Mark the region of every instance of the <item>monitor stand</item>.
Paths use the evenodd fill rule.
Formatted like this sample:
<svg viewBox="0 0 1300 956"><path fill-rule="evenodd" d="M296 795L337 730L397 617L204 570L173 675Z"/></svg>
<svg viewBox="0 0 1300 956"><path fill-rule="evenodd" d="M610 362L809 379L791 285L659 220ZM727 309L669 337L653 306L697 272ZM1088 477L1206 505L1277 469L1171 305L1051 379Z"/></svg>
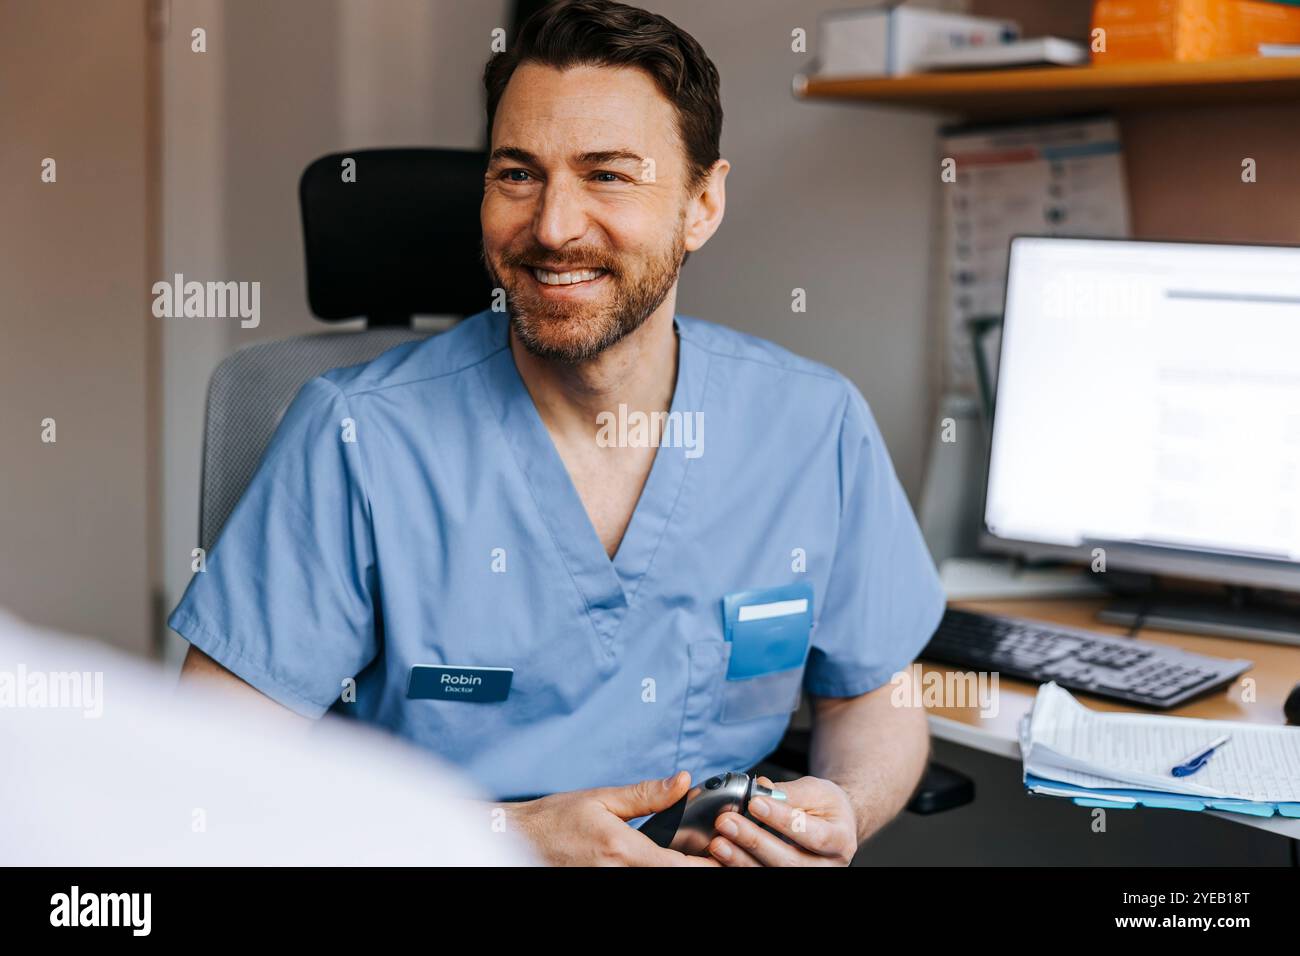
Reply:
<svg viewBox="0 0 1300 956"><path fill-rule="evenodd" d="M939 568L941 583L949 600L1006 600L1035 598L1105 596L1095 576L1076 566L1029 566L1014 558L974 557L950 557L940 563Z"/></svg>
<svg viewBox="0 0 1300 956"><path fill-rule="evenodd" d="M1147 596L1128 596L1119 598L1098 612L1098 619L1106 623L1130 627L1143 627L1300 646L1300 609L1252 597L1250 589L1233 587L1223 599L1215 600L1203 594L1182 594L1159 591Z"/></svg>

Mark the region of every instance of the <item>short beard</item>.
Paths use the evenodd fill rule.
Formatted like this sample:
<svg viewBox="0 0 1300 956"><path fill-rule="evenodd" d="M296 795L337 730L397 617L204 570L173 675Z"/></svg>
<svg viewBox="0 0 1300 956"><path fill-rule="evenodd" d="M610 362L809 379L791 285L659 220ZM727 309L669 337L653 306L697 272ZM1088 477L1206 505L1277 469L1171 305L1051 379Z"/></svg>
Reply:
<svg viewBox="0 0 1300 956"><path fill-rule="evenodd" d="M604 257L574 255L573 264L593 265L608 270L607 280L614 285L611 303L598 306L589 321L581 321L585 316L562 303L549 303L539 300L520 302L524 296L494 268L485 251L484 260L495 286L505 289L511 329L525 348L538 358L569 365L585 362L599 355L638 329L662 305L677 279L685 250L683 233L679 227L670 246L647 264L641 275L630 281ZM525 254L507 254L502 257L502 266L521 266L527 261L541 259L556 260L556 255L529 249Z"/></svg>

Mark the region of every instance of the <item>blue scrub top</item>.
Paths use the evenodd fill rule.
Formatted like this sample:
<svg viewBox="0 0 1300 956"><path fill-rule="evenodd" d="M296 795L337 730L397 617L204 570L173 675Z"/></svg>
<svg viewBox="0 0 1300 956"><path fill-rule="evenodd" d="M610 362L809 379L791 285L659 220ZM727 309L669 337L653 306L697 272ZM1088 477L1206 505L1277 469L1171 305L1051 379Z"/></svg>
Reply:
<svg viewBox="0 0 1300 956"><path fill-rule="evenodd" d="M879 688L914 659L937 625L945 601L931 560L864 398L842 375L769 343L698 319L676 317L680 356L672 412L703 413L695 447L661 446L616 557L609 559L514 363L505 314L484 311L437 337L394 348L368 364L332 371L304 385L282 421L250 485L168 623L192 644L280 704L313 718L333 709L379 725L439 754L500 798L631 783L689 769L693 779L752 766L777 747L791 717L788 695L751 682L743 708L736 708L721 601L733 592L803 583L813 590L814 621L801 690L823 697L852 697ZM501 703L406 698L412 667L423 664L513 668L513 687ZM354 678L355 702L339 699Z"/></svg>

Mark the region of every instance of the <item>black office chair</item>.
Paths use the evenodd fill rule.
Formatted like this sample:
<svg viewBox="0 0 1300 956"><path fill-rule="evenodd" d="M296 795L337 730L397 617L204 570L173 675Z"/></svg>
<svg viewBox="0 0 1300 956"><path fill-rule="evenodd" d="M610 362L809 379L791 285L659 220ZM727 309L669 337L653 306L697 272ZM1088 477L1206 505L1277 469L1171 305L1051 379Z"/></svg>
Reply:
<svg viewBox="0 0 1300 956"><path fill-rule="evenodd" d="M366 318L367 330L315 334L245 347L224 360L213 373L207 396L200 506L200 546L209 551L252 476L287 407L305 382L333 368L366 362L398 344L431 334L411 328L413 315L469 316L491 303L491 286L480 260L479 200L487 160L482 152L444 149L376 149L326 155L307 166L299 186L306 258L307 296L314 315L327 322ZM343 181L344 160L355 161L355 182Z"/></svg>

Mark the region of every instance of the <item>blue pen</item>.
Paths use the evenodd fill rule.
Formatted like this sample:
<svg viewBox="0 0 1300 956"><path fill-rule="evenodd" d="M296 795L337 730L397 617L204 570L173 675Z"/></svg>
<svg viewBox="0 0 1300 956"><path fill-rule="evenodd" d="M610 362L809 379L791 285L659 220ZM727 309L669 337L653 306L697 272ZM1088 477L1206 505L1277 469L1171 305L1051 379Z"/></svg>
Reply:
<svg viewBox="0 0 1300 956"><path fill-rule="evenodd" d="M1203 767L1218 748L1230 741L1230 734L1225 734L1210 743L1207 748L1189 757L1183 762L1173 767L1171 772L1174 777L1184 777L1195 773Z"/></svg>

